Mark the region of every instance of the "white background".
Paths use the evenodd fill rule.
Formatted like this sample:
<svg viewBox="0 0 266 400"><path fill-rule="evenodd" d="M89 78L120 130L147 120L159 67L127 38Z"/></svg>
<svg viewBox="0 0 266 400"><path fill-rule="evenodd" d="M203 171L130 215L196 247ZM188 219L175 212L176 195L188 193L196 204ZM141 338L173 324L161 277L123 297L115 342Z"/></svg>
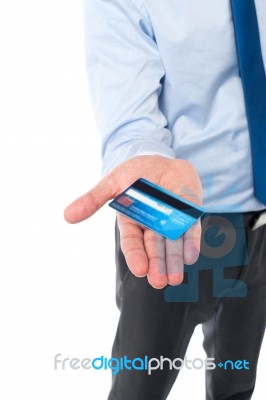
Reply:
<svg viewBox="0 0 266 400"><path fill-rule="evenodd" d="M114 231L114 212L106 206L88 221L75 226L66 224L63 219L63 209L68 203L94 185L100 177L100 143L90 104L84 56L82 5L79 0L0 0L0 166L1 170L0 245L1 286L0 290L1 324L0 360L1 376L0 398L6 400L55 400L89 399L106 400L110 384L111 372L99 371L54 371L53 362L55 354L62 353L64 357L95 357L102 355L109 357L118 317L115 301ZM169 399L204 399L204 371L194 371L182 370ZM263 394L266 353L264 344L259 363L257 385L253 400L262 400ZM189 358L204 357L200 326L194 335L187 354Z"/></svg>

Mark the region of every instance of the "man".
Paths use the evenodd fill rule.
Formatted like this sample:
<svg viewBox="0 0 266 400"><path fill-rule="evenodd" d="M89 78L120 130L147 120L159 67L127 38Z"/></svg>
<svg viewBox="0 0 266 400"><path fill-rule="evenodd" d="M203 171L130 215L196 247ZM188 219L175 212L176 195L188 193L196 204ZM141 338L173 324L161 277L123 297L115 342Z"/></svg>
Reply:
<svg viewBox="0 0 266 400"><path fill-rule="evenodd" d="M200 205L202 197L207 214L202 223L203 233L198 222L175 242L168 241L121 215L117 214L116 245L117 277L117 301L121 314L113 349L113 357L152 357L183 358L196 324L203 323L204 345L207 355L221 362L229 359L246 361L246 368L236 370L217 367L206 372L206 400L249 400L254 390L257 362L265 328L266 274L265 256L266 236L264 217L266 198L265 182L266 122L266 82L265 74L266 46L266 0L164 0L86 0L85 7L87 62L93 103L100 132L102 136L103 177L99 184L67 208L64 215L68 222L75 223L87 218L141 176ZM108 400L166 400L178 373L177 369L162 368L149 375L142 371L124 370L115 376ZM219 229L230 246L227 252L218 253ZM206 244L206 237L212 232L212 241ZM201 238L204 243L198 260Z"/></svg>

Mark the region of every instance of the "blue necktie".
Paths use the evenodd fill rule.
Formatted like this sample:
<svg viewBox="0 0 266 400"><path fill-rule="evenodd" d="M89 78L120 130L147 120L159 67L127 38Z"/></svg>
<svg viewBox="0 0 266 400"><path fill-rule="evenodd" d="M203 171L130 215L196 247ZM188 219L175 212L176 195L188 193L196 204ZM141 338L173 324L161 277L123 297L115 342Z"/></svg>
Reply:
<svg viewBox="0 0 266 400"><path fill-rule="evenodd" d="M255 197L266 205L266 78L260 42L260 38L255 4L253 0L231 0L232 11L240 72L244 93L247 117L250 135L253 168L254 190Z"/></svg>

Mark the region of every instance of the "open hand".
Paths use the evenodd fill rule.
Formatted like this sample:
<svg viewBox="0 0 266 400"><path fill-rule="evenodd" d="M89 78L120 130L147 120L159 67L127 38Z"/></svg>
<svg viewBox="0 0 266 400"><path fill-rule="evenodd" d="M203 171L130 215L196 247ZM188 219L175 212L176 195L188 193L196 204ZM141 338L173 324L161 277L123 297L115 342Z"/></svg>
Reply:
<svg viewBox="0 0 266 400"><path fill-rule="evenodd" d="M202 192L200 180L197 173L191 164L184 160L167 158L156 155L147 156L136 156L122 163L101 179L95 187L68 206L65 211L65 218L67 222L72 223L80 222L88 218L101 208L105 203L120 194L139 178L144 178L178 195L199 205L201 204ZM196 262L199 255L200 247L201 230L200 221L196 222L184 235L174 242L164 238L123 215L118 213L117 218L120 235L121 248L123 252L128 266L133 274L139 277L147 276L149 283L155 288L163 288L168 284L173 285L180 284L183 279L184 264L192 264Z"/></svg>

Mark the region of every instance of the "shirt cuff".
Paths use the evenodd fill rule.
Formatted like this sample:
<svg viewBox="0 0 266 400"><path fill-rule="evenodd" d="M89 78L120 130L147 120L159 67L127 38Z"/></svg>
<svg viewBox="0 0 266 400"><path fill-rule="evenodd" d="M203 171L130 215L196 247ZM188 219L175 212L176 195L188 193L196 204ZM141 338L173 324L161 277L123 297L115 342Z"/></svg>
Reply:
<svg viewBox="0 0 266 400"><path fill-rule="evenodd" d="M121 145L115 149L108 149L105 154L103 158L102 171L102 175L106 175L108 173L114 168L123 162L135 156L146 155L159 155L164 157L173 159L175 158L175 154L174 150L165 143L150 139L142 140L132 140L132 142L127 142Z"/></svg>

